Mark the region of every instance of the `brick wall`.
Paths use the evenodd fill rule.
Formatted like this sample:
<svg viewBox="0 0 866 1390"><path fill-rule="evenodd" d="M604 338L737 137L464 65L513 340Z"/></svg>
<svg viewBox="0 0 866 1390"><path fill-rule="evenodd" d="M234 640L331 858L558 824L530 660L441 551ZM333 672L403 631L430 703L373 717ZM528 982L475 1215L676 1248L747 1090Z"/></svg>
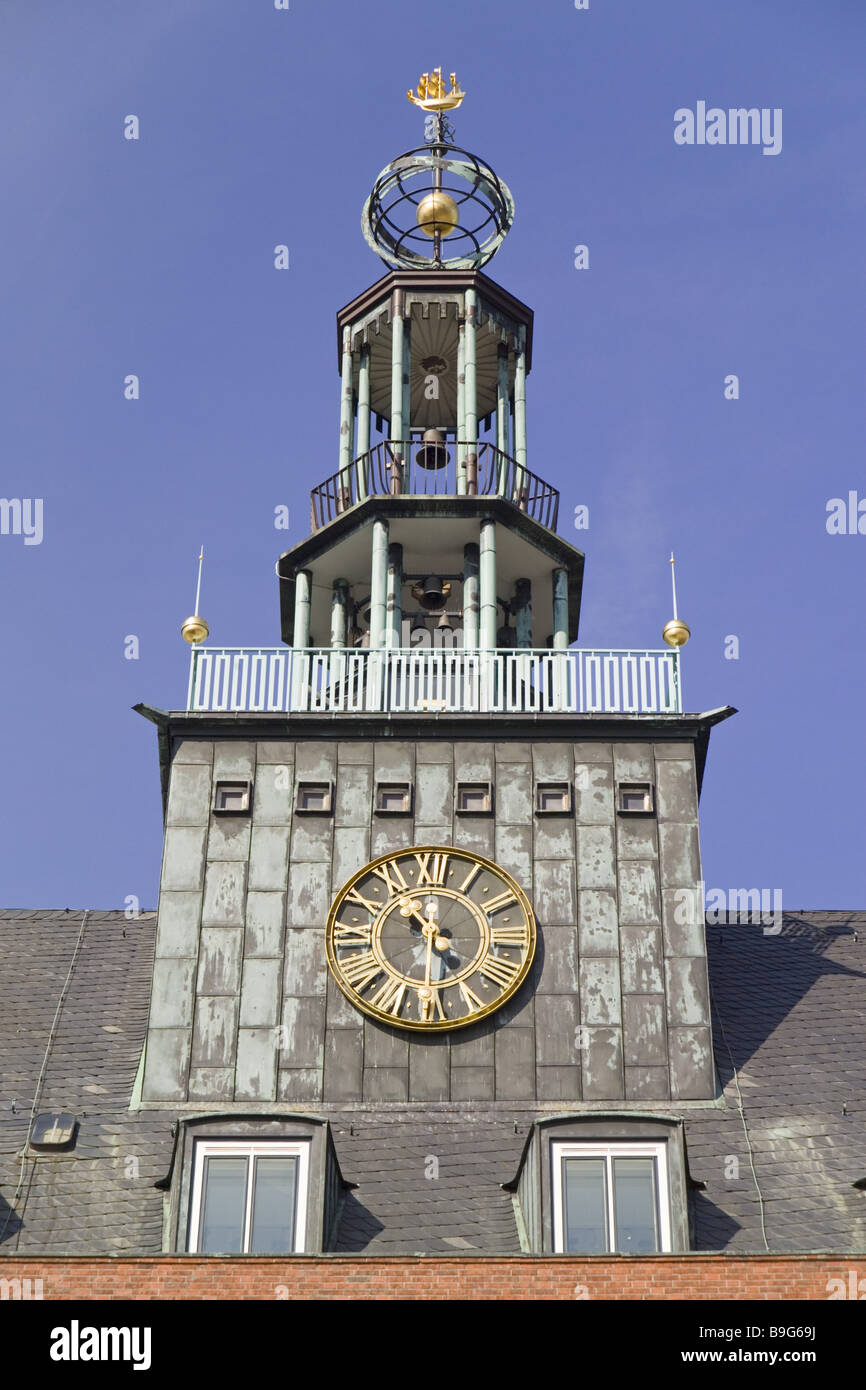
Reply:
<svg viewBox="0 0 866 1390"><path fill-rule="evenodd" d="M621 1299L826 1300L833 1294L866 1298L866 1258L859 1256L690 1256L629 1258L521 1257L393 1257L303 1256L291 1258L167 1256L132 1259L71 1257L0 1260L0 1279L41 1279L43 1299L259 1299L390 1299L503 1300Z"/></svg>

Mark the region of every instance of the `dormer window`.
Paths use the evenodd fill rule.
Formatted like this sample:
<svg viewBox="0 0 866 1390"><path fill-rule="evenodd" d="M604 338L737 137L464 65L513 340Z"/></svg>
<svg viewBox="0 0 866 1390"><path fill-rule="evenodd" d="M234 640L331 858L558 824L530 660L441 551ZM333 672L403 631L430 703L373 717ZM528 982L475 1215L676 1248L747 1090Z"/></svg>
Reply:
<svg viewBox="0 0 866 1390"><path fill-rule="evenodd" d="M670 1224L665 1147L663 1143L610 1144L605 1143L551 1143L554 1248L557 1252L588 1254L648 1254L670 1251Z"/></svg>
<svg viewBox="0 0 866 1390"><path fill-rule="evenodd" d="M188 1248L191 1252L229 1254L284 1254L304 1252L310 1141L265 1141L257 1143L227 1141L196 1141Z"/></svg>

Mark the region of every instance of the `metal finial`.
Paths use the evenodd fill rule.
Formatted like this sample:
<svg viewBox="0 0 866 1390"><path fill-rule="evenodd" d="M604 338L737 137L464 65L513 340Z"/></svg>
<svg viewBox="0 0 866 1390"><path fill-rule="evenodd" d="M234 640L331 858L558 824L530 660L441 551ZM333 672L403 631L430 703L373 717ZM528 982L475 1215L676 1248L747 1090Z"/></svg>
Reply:
<svg viewBox="0 0 866 1390"><path fill-rule="evenodd" d="M454 145L454 130L446 115L460 107L466 95L458 82L456 73L450 73L450 87L440 67L422 74L416 91L407 91L408 100L425 113L424 145L401 155L382 171L362 212L362 234L375 252L393 269L479 269L497 252L514 219L514 203L511 193L494 171L475 155Z"/></svg>
<svg viewBox="0 0 866 1390"><path fill-rule="evenodd" d="M670 556L673 608L673 618L665 626L662 633L662 637L666 644L674 648L682 648L688 641L691 634L687 625L678 618L675 571L675 559L672 551Z"/></svg>
<svg viewBox="0 0 866 1390"><path fill-rule="evenodd" d="M209 627L205 620L199 616L200 593L203 563L203 545L199 553L195 605L194 614L186 619L181 628L181 634L186 641L192 645L196 645L202 642L209 634Z"/></svg>
<svg viewBox="0 0 866 1390"><path fill-rule="evenodd" d="M200 595L203 561L203 545L200 549L200 554L198 558L198 567L196 593L195 606L195 615L198 616L199 612Z"/></svg>

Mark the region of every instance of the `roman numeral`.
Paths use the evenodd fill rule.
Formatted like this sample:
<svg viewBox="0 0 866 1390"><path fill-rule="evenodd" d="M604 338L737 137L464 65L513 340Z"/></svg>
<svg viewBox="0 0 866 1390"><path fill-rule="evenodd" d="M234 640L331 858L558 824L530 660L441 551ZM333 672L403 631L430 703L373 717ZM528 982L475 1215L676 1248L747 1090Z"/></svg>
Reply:
<svg viewBox="0 0 866 1390"><path fill-rule="evenodd" d="M345 979L357 990L362 989L382 972L382 968L373 956L372 951L367 951L339 960L339 967Z"/></svg>
<svg viewBox="0 0 866 1390"><path fill-rule="evenodd" d="M367 898L362 895L358 889L354 887L347 892L347 901L363 906L373 915L378 914L382 908L382 903Z"/></svg>
<svg viewBox="0 0 866 1390"><path fill-rule="evenodd" d="M500 925L491 928L490 936L492 944L505 946L512 945L523 947L528 946L528 930L525 921L515 925Z"/></svg>
<svg viewBox="0 0 866 1390"><path fill-rule="evenodd" d="M432 886L443 886L447 870L448 858L447 854L433 854L429 853L416 854L415 858L418 865L418 871L417 886L428 884ZM428 866L432 858L432 868Z"/></svg>
<svg viewBox="0 0 866 1390"><path fill-rule="evenodd" d="M504 989L511 985L519 973L520 965L505 958L488 955L479 968L479 973Z"/></svg>
<svg viewBox="0 0 866 1390"><path fill-rule="evenodd" d="M489 900L483 905L484 911L488 914L498 911L505 907L516 903L516 899L512 891L506 891Z"/></svg>
<svg viewBox="0 0 866 1390"><path fill-rule="evenodd" d="M386 883L390 896L396 896L408 890L409 886L399 867L395 861L391 861L374 869L373 872Z"/></svg>
<svg viewBox="0 0 866 1390"><path fill-rule="evenodd" d="M469 1011L473 1012L484 1007L484 1001L478 996L461 980L457 983L464 1001Z"/></svg>
<svg viewBox="0 0 866 1390"><path fill-rule="evenodd" d="M349 925L337 922L334 927L334 942L337 947L370 945L372 928L370 924Z"/></svg>
<svg viewBox="0 0 866 1390"><path fill-rule="evenodd" d="M460 886L459 891L463 893L467 892L481 870L481 864L475 863L464 881Z"/></svg>
<svg viewBox="0 0 866 1390"><path fill-rule="evenodd" d="M385 981L379 989L369 1000L370 1004L395 1016L398 1015L406 988L406 983L395 976L388 975Z"/></svg>

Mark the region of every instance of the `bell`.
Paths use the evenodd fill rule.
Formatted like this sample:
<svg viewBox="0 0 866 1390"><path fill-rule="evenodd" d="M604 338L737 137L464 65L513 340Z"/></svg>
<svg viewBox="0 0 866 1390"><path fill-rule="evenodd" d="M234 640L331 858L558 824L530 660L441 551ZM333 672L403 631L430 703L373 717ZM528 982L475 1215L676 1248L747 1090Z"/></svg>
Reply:
<svg viewBox="0 0 866 1390"><path fill-rule="evenodd" d="M426 620L425 614L421 612L417 612L414 617L411 630L412 632L419 631L427 631Z"/></svg>
<svg viewBox="0 0 866 1390"><path fill-rule="evenodd" d="M427 612L437 612L442 608L451 591L450 581L444 580L436 576L429 576L422 582L418 582L414 584L411 591L413 596Z"/></svg>
<svg viewBox="0 0 866 1390"><path fill-rule="evenodd" d="M507 623L497 631L497 648L515 648L517 635L515 629Z"/></svg>
<svg viewBox="0 0 866 1390"><path fill-rule="evenodd" d="M449 455L445 446L445 438L438 429L428 429L424 433L420 447L416 453L415 460L419 467L428 470L436 470L446 467L449 460Z"/></svg>
<svg viewBox="0 0 866 1390"><path fill-rule="evenodd" d="M447 613L443 612L437 624L437 630L451 632L453 631L453 627Z"/></svg>

